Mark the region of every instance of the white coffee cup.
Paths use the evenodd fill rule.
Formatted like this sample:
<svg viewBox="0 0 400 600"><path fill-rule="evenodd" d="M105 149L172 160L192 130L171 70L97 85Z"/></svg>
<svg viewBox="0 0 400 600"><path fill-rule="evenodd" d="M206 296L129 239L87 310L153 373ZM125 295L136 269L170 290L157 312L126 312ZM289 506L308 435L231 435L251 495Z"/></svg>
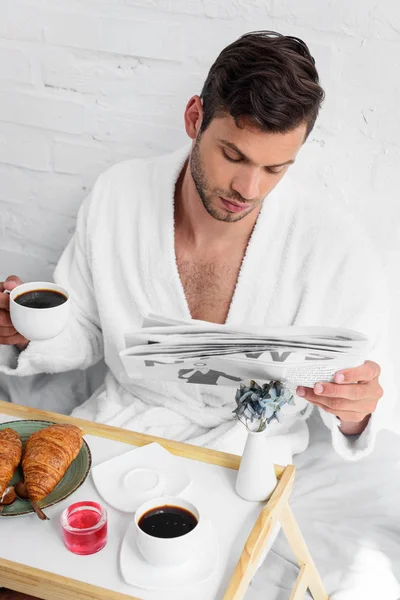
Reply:
<svg viewBox="0 0 400 600"><path fill-rule="evenodd" d="M147 501L138 508L135 515L135 521L136 539L138 547L141 553L147 561L157 566L169 566L182 564L187 561L196 550L197 546L201 541L202 529L203 529L199 511L192 503L177 497L164 496ZM168 505L185 509L194 515L198 522L196 526L190 531L178 537L170 538L161 538L150 535L142 530L139 526L139 522L142 516L152 509Z"/></svg>
<svg viewBox="0 0 400 600"><path fill-rule="evenodd" d="M17 331L27 339L31 341L37 341L50 339L55 337L61 333L67 325L70 316L71 302L68 292L62 287L53 283L45 282L31 282L22 284L13 289L10 294L10 315L13 325ZM15 299L28 291L46 290L58 292L66 297L66 301L57 306L46 308L32 308L16 303Z"/></svg>

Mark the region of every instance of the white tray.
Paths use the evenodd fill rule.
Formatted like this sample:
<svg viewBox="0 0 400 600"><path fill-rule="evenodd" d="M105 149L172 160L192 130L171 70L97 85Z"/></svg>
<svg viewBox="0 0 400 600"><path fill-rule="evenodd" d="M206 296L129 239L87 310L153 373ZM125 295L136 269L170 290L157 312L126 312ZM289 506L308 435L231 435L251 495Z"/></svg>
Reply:
<svg viewBox="0 0 400 600"><path fill-rule="evenodd" d="M140 589L125 583L120 573L119 556L122 539L134 515L120 512L106 504L97 492L90 474L84 484L69 498L45 510L50 519L47 523L40 521L35 514L20 517L0 519L0 558L90 584L145 600L188 600L188 590L162 593ZM176 456L176 460L183 463L193 480L181 496L201 506L202 511L210 518L215 529L219 546L219 569L214 580L190 590L190 600L221 600L232 576L246 540L264 504L246 502L233 491L237 470ZM93 500L105 505L108 513L109 537L106 547L98 553L90 556L78 556L69 552L63 545L59 522L62 511L74 501ZM132 445L91 435L84 435L91 451L94 466L110 458L132 450ZM0 423L17 419L0 413Z"/></svg>

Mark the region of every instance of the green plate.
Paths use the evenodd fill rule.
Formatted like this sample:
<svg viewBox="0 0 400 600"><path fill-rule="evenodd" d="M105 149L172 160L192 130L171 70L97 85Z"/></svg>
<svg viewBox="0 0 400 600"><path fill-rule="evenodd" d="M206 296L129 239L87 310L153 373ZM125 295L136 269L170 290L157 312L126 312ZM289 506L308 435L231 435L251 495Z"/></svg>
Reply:
<svg viewBox="0 0 400 600"><path fill-rule="evenodd" d="M51 493L38 503L39 507L44 509L57 503L65 499L75 492L83 483L88 475L91 467L91 454L88 446L85 440L83 440L83 445L77 457L72 463L63 478ZM14 429L21 437L23 445L32 433L54 424L50 422L37 420L21 420L2 423L0 425L0 430L8 428ZM32 507L29 501L17 499L13 504L6 506L0 514L1 517L8 517L25 515L34 512ZM20 465L16 471L10 485L14 484L23 479L23 473Z"/></svg>

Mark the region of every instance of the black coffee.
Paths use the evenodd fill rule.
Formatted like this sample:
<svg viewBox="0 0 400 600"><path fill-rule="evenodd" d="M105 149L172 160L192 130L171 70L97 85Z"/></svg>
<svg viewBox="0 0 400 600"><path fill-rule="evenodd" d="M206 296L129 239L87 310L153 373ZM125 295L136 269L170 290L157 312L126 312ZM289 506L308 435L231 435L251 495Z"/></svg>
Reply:
<svg viewBox="0 0 400 600"><path fill-rule="evenodd" d="M58 306L67 301L67 297L60 292L46 289L39 289L22 293L14 299L16 303L26 307L38 309L46 309Z"/></svg>
<svg viewBox="0 0 400 600"><path fill-rule="evenodd" d="M189 511L180 507L169 505L165 505L159 507L153 508L142 515L138 522L139 527L146 533L152 536L160 538L173 538L181 536L189 532L195 528L198 522L196 517Z"/></svg>

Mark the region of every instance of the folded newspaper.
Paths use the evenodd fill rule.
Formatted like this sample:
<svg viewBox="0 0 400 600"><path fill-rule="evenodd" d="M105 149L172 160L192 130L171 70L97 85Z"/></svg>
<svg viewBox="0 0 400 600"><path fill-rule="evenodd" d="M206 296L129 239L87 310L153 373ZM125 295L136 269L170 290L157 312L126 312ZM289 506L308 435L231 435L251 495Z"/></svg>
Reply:
<svg viewBox="0 0 400 600"><path fill-rule="evenodd" d="M238 387L240 383L248 384L251 379L261 384L273 380L280 381L293 389L298 385L313 386L316 381L332 381L336 371L360 365L366 360L370 344L368 338L356 331L331 327L299 326L257 328L253 327L231 327L200 321L180 321L150 314L144 321L141 330L125 335L126 349L119 353L128 376L133 379L146 379L208 385L224 385Z"/></svg>

